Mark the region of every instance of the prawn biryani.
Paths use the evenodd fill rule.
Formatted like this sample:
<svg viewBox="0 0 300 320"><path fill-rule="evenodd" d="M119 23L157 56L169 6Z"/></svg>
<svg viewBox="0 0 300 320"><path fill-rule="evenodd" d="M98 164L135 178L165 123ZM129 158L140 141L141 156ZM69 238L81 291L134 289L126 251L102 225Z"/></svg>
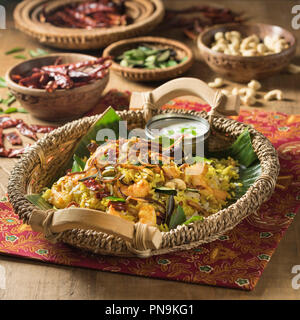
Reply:
<svg viewBox="0 0 300 320"><path fill-rule="evenodd" d="M246 129L230 147L225 150L215 153L205 153L205 157L196 156L192 157L192 161L184 161L178 162L169 151L171 146L165 146L158 140L149 140L137 137L123 138L118 136L114 139L96 140L96 134L100 128L113 128L117 136L116 125L119 121L118 116L113 109L109 109L81 140L77 146L68 168L64 168L64 174L59 176L51 185L45 188L38 198L38 204L33 196L28 195L28 199L38 205L42 201L52 208L59 209L74 207L93 209L128 220L134 223L138 222L156 227L162 232L171 230L182 224L188 224L198 220L202 220L226 207L241 197L260 174L260 164L253 150L249 133Z"/></svg>

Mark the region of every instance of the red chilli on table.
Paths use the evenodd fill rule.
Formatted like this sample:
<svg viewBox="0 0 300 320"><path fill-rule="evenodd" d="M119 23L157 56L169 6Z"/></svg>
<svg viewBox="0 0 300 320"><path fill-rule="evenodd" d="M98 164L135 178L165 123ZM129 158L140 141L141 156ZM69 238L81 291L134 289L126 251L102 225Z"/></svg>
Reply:
<svg viewBox="0 0 300 320"><path fill-rule="evenodd" d="M0 117L0 157L4 157L11 158L20 157L30 145L30 144L23 148L16 149L12 148L6 149L4 145L4 138L13 145L19 145L19 146L23 144L21 138L17 132L11 132L4 135L3 130L9 128L16 127L20 134L29 138L33 139L34 141L38 140L37 133L48 133L57 128L53 126L33 125L28 125L21 119L14 119L8 116Z"/></svg>

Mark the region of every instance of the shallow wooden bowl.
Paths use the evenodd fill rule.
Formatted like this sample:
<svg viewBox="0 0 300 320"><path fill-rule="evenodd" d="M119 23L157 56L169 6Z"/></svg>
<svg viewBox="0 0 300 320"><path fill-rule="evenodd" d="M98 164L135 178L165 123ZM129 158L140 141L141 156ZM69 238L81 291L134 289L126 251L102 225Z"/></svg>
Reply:
<svg viewBox="0 0 300 320"><path fill-rule="evenodd" d="M171 39L156 37L139 37L137 38L122 40L112 44L105 49L102 56L109 56L116 57L121 55L124 51L135 48L140 44L154 45L159 48L171 48L175 50L179 59L186 57L188 58L177 66L160 69L161 68L153 69L136 68L122 67L117 61L113 61L111 69L118 74L129 80L136 81L160 81L175 78L187 71L193 65L193 54L189 47L180 42Z"/></svg>
<svg viewBox="0 0 300 320"><path fill-rule="evenodd" d="M39 67L53 64L58 57L62 57L62 63L73 63L83 61L89 61L97 58L89 55L69 53L62 53L60 54L52 54L45 56L28 60L24 62L19 63L8 70L5 76L8 88L15 96L19 103L35 117L44 120L62 122L77 119L90 110L98 103L101 98L101 94L107 85L109 78L109 74L102 79L98 80L86 85L68 90L60 89L50 93L43 89L34 89L19 85L10 78L15 74L25 74L31 71L33 67Z"/></svg>
<svg viewBox="0 0 300 320"><path fill-rule="evenodd" d="M107 28L82 29L78 28L64 28L55 26L49 23L40 22L39 15L43 10L52 11L62 6L77 2L82 2L85 0L24 0L17 5L13 15L16 28L30 36L36 39L43 44L62 49L77 50L85 50L102 48L114 42L127 38L139 36L146 34L155 28L163 19L165 10L161 0L130 0L126 1L126 11L128 15L132 20L131 24L124 26L118 26Z"/></svg>
<svg viewBox="0 0 300 320"><path fill-rule="evenodd" d="M261 79L269 77L277 73L287 66L295 54L296 50L296 40L292 33L278 26L258 23L251 24L232 24L220 25L209 28L199 35L197 40L197 44L203 58L210 68L217 73L231 80L238 82L247 82L253 79ZM270 36L279 35L287 40L290 46L289 48L279 53L263 56L246 57L242 56L234 56L214 51L210 48L212 43L214 40L214 35L218 32L223 32L232 31L234 30L239 31L243 37L249 36L255 34L261 39L268 35Z"/></svg>

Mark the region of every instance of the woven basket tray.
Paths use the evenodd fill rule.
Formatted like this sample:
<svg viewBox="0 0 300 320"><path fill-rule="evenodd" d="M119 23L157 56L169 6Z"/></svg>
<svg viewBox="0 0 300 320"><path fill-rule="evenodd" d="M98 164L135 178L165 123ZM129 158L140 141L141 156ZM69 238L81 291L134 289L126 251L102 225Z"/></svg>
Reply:
<svg viewBox="0 0 300 320"><path fill-rule="evenodd" d="M34 38L43 44L62 49L77 50L85 50L102 48L114 42L124 39L146 34L151 31L163 20L164 14L164 7L161 0L132 0L126 1L127 14L132 18L133 22L126 26L118 26L110 28L97 28L89 30L76 28L65 28L57 27L49 23L42 23L39 19L39 15L42 11L46 3L47 5L46 10L53 10L59 7L76 2L82 2L83 0L25 0L16 6L13 16L16 28Z"/></svg>
<svg viewBox="0 0 300 320"><path fill-rule="evenodd" d="M133 95L131 105L136 106L140 105L143 98L143 110L118 112L121 119L127 121L129 131L133 128L144 128L147 119L154 115L166 112L158 108L171 98L185 94L200 96L213 106L211 113L180 110L176 111L202 117L210 121L211 129L214 133L209 136L209 147L214 149L223 148L230 144L247 128L251 135L253 147L261 164L261 175L242 197L238 201L226 208L206 218L202 221L197 221L185 226L179 226L169 232L161 232L156 228L139 223L135 224L124 219L94 210L78 208L69 208L56 211L52 210L43 211L26 200L25 194L39 192L45 187L52 183L58 169L66 164L72 155L75 144L84 135L100 116L87 117L69 123L46 135L36 143L30 147L14 167L9 180L8 189L9 198L15 211L24 222L30 224L33 230L43 232L46 238L55 241L60 241L100 254L123 256L135 256L144 257L193 248L201 244L213 241L234 227L246 217L258 210L262 203L269 199L274 189L279 170L279 163L276 151L268 139L254 129L242 123L220 116L220 111L227 115L234 114L238 106L238 98L234 96L228 98L222 95L219 91L215 92L200 80L191 78L180 78L169 82L151 92Z"/></svg>

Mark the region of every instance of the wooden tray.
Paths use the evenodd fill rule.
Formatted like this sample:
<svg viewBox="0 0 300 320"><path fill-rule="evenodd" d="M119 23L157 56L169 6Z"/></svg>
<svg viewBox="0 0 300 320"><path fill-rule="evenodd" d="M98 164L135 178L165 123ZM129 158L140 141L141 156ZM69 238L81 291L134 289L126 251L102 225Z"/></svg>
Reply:
<svg viewBox="0 0 300 320"><path fill-rule="evenodd" d="M47 4L46 12L49 10L53 10L61 6L76 2L81 2L84 0L25 0L16 6L13 15L16 28L34 38L43 44L62 49L79 50L98 49L120 40L145 34L149 32L163 20L165 10L161 0L130 0L126 1L127 14L132 18L133 22L126 26L120 26L109 28L97 28L89 30L76 28L65 28L57 27L49 23L43 23L39 21L39 15L44 8L44 5Z"/></svg>

